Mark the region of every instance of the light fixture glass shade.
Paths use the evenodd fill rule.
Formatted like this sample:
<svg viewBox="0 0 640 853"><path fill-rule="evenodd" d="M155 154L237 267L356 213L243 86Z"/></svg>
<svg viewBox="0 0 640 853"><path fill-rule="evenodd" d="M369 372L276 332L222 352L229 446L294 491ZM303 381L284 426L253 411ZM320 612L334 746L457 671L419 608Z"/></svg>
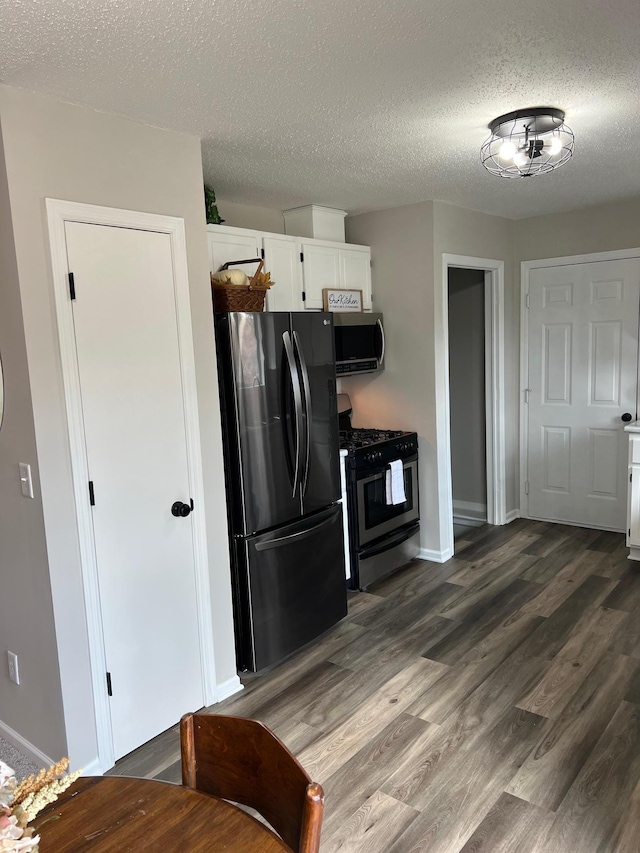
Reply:
<svg viewBox="0 0 640 853"><path fill-rule="evenodd" d="M510 178L531 177L549 172L559 167L569 160L574 150L574 134L564 122L564 113L559 109L548 107L537 107L515 111L496 118L489 125L490 135L481 148L481 163L491 173L501 177ZM513 153L509 159L503 155L510 150L513 146Z"/></svg>

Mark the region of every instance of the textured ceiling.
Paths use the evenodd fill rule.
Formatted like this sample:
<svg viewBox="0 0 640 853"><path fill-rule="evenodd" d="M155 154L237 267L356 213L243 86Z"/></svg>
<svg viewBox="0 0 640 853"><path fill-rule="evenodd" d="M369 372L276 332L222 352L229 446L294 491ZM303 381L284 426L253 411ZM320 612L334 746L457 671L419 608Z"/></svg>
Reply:
<svg viewBox="0 0 640 853"><path fill-rule="evenodd" d="M640 4L637 0L454 0L254 0L5 0L0 6L0 81L202 137L205 178L228 200L282 208L313 202L357 212L436 198L504 216L523 217L639 194ZM564 109L577 138L574 158L559 171L530 180L502 180L488 174L478 162L489 119L518 107L548 104Z"/></svg>

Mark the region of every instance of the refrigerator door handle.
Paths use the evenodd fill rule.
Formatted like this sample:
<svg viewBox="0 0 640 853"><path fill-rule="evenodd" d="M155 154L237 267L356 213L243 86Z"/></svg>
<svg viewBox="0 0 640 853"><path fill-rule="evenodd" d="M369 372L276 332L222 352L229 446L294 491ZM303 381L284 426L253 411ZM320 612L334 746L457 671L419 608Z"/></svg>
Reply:
<svg viewBox="0 0 640 853"><path fill-rule="evenodd" d="M301 425L303 408L300 378L289 331L285 331L282 336L287 360L289 368L293 390L295 411L295 436L296 440L295 455L295 464L292 497L295 497L300 477L301 445Z"/></svg>
<svg viewBox="0 0 640 853"><path fill-rule="evenodd" d="M293 340L297 351L302 377L304 396L305 434L304 471L302 478L302 496L304 496L307 486L310 463L311 431L311 398L308 371L297 331L293 331Z"/></svg>
<svg viewBox="0 0 640 853"><path fill-rule="evenodd" d="M264 551L280 547L288 544L294 541L298 541L313 534L336 516L336 507L332 506L331 508L314 517L314 521L318 519L316 523L311 526L292 534L262 541L256 543L255 547L257 551Z"/></svg>

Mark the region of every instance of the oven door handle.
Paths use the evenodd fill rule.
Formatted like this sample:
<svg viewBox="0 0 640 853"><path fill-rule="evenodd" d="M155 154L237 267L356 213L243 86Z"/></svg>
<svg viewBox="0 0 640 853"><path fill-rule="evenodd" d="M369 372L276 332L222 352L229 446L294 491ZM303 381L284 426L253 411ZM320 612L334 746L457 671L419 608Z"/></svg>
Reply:
<svg viewBox="0 0 640 853"><path fill-rule="evenodd" d="M419 520L407 528L403 528L395 534L387 536L382 544L377 543L369 548L362 549L359 553L359 559L365 559L380 554L392 547L398 545L412 537L420 529Z"/></svg>
<svg viewBox="0 0 640 853"><path fill-rule="evenodd" d="M295 464L292 497L296 497L300 475L301 447L302 437L301 433L302 413L302 395L300 378L289 331L285 331L282 337L293 389L295 412Z"/></svg>
<svg viewBox="0 0 640 853"><path fill-rule="evenodd" d="M389 466L389 462L386 462L381 464L374 473L365 472L364 476L357 477L357 483L364 485L376 479L386 475L386 472ZM418 458L417 454L413 454L409 457L400 458L403 463L403 470L405 471L410 468L416 463Z"/></svg>

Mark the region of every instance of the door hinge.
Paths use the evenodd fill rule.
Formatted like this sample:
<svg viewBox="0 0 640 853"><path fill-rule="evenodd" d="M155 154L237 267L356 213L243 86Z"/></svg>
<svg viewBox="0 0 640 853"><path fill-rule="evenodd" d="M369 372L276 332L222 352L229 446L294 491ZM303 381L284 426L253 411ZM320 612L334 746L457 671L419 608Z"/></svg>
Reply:
<svg viewBox="0 0 640 853"><path fill-rule="evenodd" d="M632 472L630 472L629 479L630 484L632 481Z"/></svg>
<svg viewBox="0 0 640 853"><path fill-rule="evenodd" d="M529 309L530 307L530 297L528 293L526 295L526 308Z"/></svg>
<svg viewBox="0 0 640 853"><path fill-rule="evenodd" d="M74 275L72 272L68 273L68 277L70 297L71 300L75 300L76 298Z"/></svg>
<svg viewBox="0 0 640 853"><path fill-rule="evenodd" d="M529 481L525 481L524 486L524 490L526 495L530 494L529 493Z"/></svg>
<svg viewBox="0 0 640 853"><path fill-rule="evenodd" d="M304 262L304 253L302 252L300 252L300 261L303 262Z"/></svg>
<svg viewBox="0 0 640 853"><path fill-rule="evenodd" d="M107 692L109 697L113 696L112 690L111 673L107 671L106 675L107 687Z"/></svg>
<svg viewBox="0 0 640 853"><path fill-rule="evenodd" d="M190 504L191 510L192 512L194 508L194 502L192 497L190 500Z"/></svg>
<svg viewBox="0 0 640 853"><path fill-rule="evenodd" d="M304 291L302 291L302 301L305 302L306 300L306 292Z"/></svg>
<svg viewBox="0 0 640 853"><path fill-rule="evenodd" d="M525 398L524 400L525 404L529 405L529 398L530 390L532 389L526 388L524 391Z"/></svg>
<svg viewBox="0 0 640 853"><path fill-rule="evenodd" d="M369 262L370 264L370 268L372 268L373 262L372 264L372 260L371 258Z"/></svg>
<svg viewBox="0 0 640 853"><path fill-rule="evenodd" d="M265 252L264 248L261 248L260 251L260 255L263 260L264 260L265 256Z"/></svg>
<svg viewBox="0 0 640 853"><path fill-rule="evenodd" d="M629 527L628 531L628 535L630 539L631 537L631 530Z"/></svg>
<svg viewBox="0 0 640 853"><path fill-rule="evenodd" d="M90 505L94 507L95 503L94 486L93 481L89 481L89 491Z"/></svg>

